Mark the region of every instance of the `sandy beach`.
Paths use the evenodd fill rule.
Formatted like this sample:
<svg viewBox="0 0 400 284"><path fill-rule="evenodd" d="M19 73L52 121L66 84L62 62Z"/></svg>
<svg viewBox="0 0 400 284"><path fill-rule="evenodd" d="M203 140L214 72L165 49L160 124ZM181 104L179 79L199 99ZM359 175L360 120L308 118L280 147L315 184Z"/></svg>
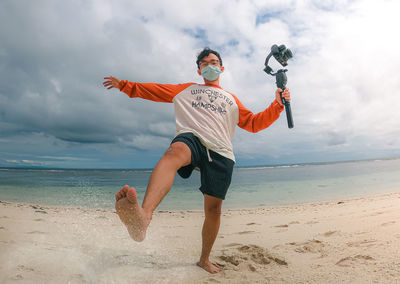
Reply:
<svg viewBox="0 0 400 284"><path fill-rule="evenodd" d="M158 211L154 216L145 241L141 243L133 242L113 210L100 210L56 207L0 202L0 283L7 283L400 283L400 192L347 200L338 200L327 202L223 211L221 230L212 253L212 260L224 268L222 273L211 275L196 266L201 246L201 230L204 214L200 211Z"/></svg>

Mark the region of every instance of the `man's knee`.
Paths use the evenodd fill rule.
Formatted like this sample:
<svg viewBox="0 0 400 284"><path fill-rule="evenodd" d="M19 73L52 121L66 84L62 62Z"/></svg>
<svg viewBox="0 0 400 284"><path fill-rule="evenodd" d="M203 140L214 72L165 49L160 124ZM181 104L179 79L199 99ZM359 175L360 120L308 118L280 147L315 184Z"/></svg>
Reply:
<svg viewBox="0 0 400 284"><path fill-rule="evenodd" d="M220 217L220 216L222 213L222 199L210 196L204 196L209 200L206 200L205 206L204 211L205 209L205 215L211 217Z"/></svg>
<svg viewBox="0 0 400 284"><path fill-rule="evenodd" d="M222 213L221 207L208 207L210 208L206 208L205 211L206 216L215 217L219 217Z"/></svg>
<svg viewBox="0 0 400 284"><path fill-rule="evenodd" d="M191 162L191 153L190 149L185 143L181 142L176 142L170 145L170 146L164 154L163 158L168 159L178 164L179 167L189 165Z"/></svg>

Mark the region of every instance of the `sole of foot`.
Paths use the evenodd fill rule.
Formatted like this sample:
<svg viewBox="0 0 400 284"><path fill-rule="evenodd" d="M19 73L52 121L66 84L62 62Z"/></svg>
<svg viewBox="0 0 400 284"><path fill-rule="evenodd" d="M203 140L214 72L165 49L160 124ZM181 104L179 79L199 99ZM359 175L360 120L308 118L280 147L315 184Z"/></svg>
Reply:
<svg viewBox="0 0 400 284"><path fill-rule="evenodd" d="M147 228L150 222L150 220L145 213L142 207L139 205L136 190L126 185L116 194L116 201L115 208L118 215L122 222L126 227L131 238L138 242L145 240Z"/></svg>

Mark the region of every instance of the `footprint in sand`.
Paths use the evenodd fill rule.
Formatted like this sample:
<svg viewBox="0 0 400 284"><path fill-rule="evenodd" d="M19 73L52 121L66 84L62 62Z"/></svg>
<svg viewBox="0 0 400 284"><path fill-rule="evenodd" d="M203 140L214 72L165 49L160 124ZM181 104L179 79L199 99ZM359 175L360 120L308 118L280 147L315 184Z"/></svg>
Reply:
<svg viewBox="0 0 400 284"><path fill-rule="evenodd" d="M376 245L374 244L378 241L374 239L366 240L368 239L365 239L360 241L350 242L349 242L345 244L349 247L361 247L359 246L366 247L371 247Z"/></svg>
<svg viewBox="0 0 400 284"><path fill-rule="evenodd" d="M35 270L33 268L27 267L23 265L18 265L17 268L18 271L23 272L34 272ZM20 274L18 274L16 275L12 277L11 276L11 280L16 280L16 281L20 280L24 280L24 277Z"/></svg>
<svg viewBox="0 0 400 284"><path fill-rule="evenodd" d="M10 279L14 280L23 280L24 279L22 275L18 274L16 275Z"/></svg>
<svg viewBox="0 0 400 284"><path fill-rule="evenodd" d="M274 228L278 228L281 230L277 230L276 233L283 233L288 231L289 224L288 226L288 224L284 224L282 225L277 225L272 227Z"/></svg>
<svg viewBox="0 0 400 284"><path fill-rule="evenodd" d="M329 237L338 233L337 231L329 231L323 234L324 237Z"/></svg>
<svg viewBox="0 0 400 284"><path fill-rule="evenodd" d="M27 267L23 265L18 265L17 268L19 271L30 272L36 271L32 268L28 267Z"/></svg>
<svg viewBox="0 0 400 284"><path fill-rule="evenodd" d="M326 253L325 244L321 241L315 239L305 242L301 243L297 243L295 242L289 243L289 245L296 246L298 247L296 249L295 247L295 252L302 253L320 253L321 255L321 257L323 257L327 255Z"/></svg>
<svg viewBox="0 0 400 284"><path fill-rule="evenodd" d="M389 222L381 224L381 226L386 227L386 226L390 226L396 224L396 221L392 221L390 222Z"/></svg>
<svg viewBox="0 0 400 284"><path fill-rule="evenodd" d="M257 233L255 231L244 231L236 233L240 235L246 234L248 234Z"/></svg>
<svg viewBox="0 0 400 284"><path fill-rule="evenodd" d="M48 234L46 232L38 231L32 231L30 232L25 233L27 234Z"/></svg>
<svg viewBox="0 0 400 284"><path fill-rule="evenodd" d="M220 261L217 264L227 269L240 270L244 268L252 272L256 272L257 270L261 270L267 265L276 265L287 266L288 264L285 260L279 257L273 255L266 249L256 245L252 245L230 244L230 248L223 250L221 255L218 257Z"/></svg>
<svg viewBox="0 0 400 284"><path fill-rule="evenodd" d="M370 264L371 262L371 261L375 260L374 258L368 255L358 255L351 257L353 256L346 257L340 260L335 264L342 267L349 267L355 264L360 264L358 263L365 264Z"/></svg>
<svg viewBox="0 0 400 284"><path fill-rule="evenodd" d="M273 226L276 228L287 228L290 226L286 224L282 224L284 225L279 225Z"/></svg>
<svg viewBox="0 0 400 284"><path fill-rule="evenodd" d="M381 215L385 213L384 211L379 211L375 212L369 215L372 216L376 216Z"/></svg>

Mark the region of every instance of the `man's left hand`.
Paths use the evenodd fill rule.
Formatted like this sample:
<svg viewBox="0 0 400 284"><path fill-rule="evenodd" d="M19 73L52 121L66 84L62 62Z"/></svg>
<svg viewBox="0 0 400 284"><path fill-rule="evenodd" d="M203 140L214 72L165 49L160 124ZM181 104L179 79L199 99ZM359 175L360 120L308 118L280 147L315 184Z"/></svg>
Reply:
<svg viewBox="0 0 400 284"><path fill-rule="evenodd" d="M283 105L280 94L282 91L282 89L278 88L275 93L276 95L276 99L278 103L282 106L283 106ZM290 93L289 88L288 90L287 88L283 91L282 96L285 100L290 101Z"/></svg>

